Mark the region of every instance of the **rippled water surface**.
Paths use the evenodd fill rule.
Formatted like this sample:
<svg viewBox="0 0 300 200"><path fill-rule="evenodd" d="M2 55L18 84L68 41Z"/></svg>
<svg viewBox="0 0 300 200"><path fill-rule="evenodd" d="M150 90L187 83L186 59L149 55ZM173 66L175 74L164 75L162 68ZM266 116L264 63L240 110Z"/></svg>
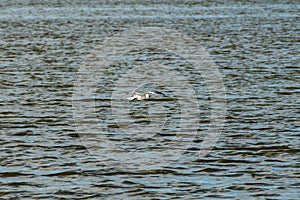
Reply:
<svg viewBox="0 0 300 200"><path fill-rule="evenodd" d="M239 1L164 1L152 3L148 1L49 1L0 1L0 142L1 146L0 199L281 199L300 199L299 138L300 134L299 117L300 72L299 68L300 54L300 29L299 16L300 6L297 1L264 3ZM78 77L78 71L105 39L134 27L163 27L185 34L203 46L219 69L226 92L226 119L221 136L210 152L204 157L199 156L201 145L210 127L211 98L203 77L183 58L161 49L142 49L125 54L111 64L99 77L95 93L91 98L97 118L86 118L103 128L97 134L105 135L107 139L116 146L112 149L106 147L107 154L96 155L82 140L83 135L74 119L74 102L87 99L74 99L74 86ZM158 84L154 81L146 85L137 85L138 91L157 90L164 91L166 96L156 96L148 101L136 101L128 103L129 118L121 118L112 111L111 106L119 107L111 102L111 97L117 86L122 91L126 91L126 84L116 84L126 73L135 76L137 72L129 71L136 66L141 66L152 61L169 67L186 78L193 89L198 109L186 108L196 113L196 118L182 118L184 107L171 85ZM112 156L118 149L144 152L145 157L136 159L136 163L150 168L136 169L112 162ZM155 151L162 154L167 151L182 155L174 159L154 154L153 160L145 159ZM197 127L198 134L194 135L187 129L180 129L180 123L188 122L190 127ZM155 161L167 162L165 166L151 167ZM165 80L170 79L171 74L164 74L160 77ZM98 143L92 136L88 141ZM187 146L182 139L188 140Z"/></svg>

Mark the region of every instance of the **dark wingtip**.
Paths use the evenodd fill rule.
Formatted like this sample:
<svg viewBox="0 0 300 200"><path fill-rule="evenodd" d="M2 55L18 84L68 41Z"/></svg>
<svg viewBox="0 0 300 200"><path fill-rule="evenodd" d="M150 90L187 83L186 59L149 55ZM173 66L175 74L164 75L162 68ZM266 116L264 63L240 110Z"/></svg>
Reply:
<svg viewBox="0 0 300 200"><path fill-rule="evenodd" d="M159 91L154 90L153 92L157 94L162 94L160 95L168 96L163 93Z"/></svg>

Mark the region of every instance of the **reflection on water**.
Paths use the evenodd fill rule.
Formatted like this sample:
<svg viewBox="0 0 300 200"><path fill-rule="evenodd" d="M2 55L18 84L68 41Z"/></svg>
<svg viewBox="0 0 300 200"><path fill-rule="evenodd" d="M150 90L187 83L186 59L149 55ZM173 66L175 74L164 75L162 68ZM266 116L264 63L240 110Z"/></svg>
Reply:
<svg viewBox="0 0 300 200"><path fill-rule="evenodd" d="M76 199L119 199L154 198L169 199L179 197L190 199L212 198L219 199L295 199L299 198L299 85L299 37L298 8L296 3L283 4L273 3L207 2L200 3L195 1L151 4L147 2L111 2L102 5L95 1L79 2L69 3L59 3L31 4L24 2L12 3L6 2L0 3L0 49L1 54L0 65L1 79L0 83L1 183L0 197L4 199ZM188 77L196 93L199 105L199 133L177 161L164 168L136 171L109 165L94 158L80 141L73 118L72 101L73 85L76 78L76 73L82 62L97 45L107 37L134 26L155 26L169 28L185 33L203 45L219 67L227 93L227 113L225 126L221 137L213 150L204 158L198 158L198 152L209 125L210 113L210 97L202 79L188 63L176 56L162 53L137 52L124 56L99 78L98 90L96 94L96 107L98 120L103 120L110 140L126 149L142 148L146 151L169 146L168 142L173 139L180 112L176 95L166 87L151 84L139 89L144 91L150 88L161 89L167 93L168 98L141 102L132 102L130 112L132 121L125 121L124 125L129 124L147 125L153 120L157 123L165 122L164 130L152 133L130 137L127 133L119 134L117 125L110 110L110 98L114 82L123 70L148 60L154 59L173 68Z"/></svg>

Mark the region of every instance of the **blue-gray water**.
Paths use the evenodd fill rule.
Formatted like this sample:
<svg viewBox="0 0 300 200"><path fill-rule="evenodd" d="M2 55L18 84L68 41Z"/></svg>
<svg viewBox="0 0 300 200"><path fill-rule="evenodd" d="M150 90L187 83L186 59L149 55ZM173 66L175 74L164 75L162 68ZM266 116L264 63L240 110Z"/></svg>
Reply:
<svg viewBox="0 0 300 200"><path fill-rule="evenodd" d="M275 1L269 2L221 1L164 1L152 3L148 1L67 1L0 1L0 145L1 143L0 199L259 199L299 199L300 188L299 127L300 61L300 28L299 17L300 5L295 1L283 3ZM148 170L131 170L100 161L90 154L80 139L73 116L72 98L77 72L86 58L104 39L133 27L162 27L175 30L189 36L205 48L219 68L226 91L227 114L221 137L207 156L203 158L198 157L199 150L203 135L198 135L190 146L178 160L167 167ZM109 123L114 120L109 111L111 92L105 88L111 88L118 76L129 64L133 65L139 63L134 56L124 56L120 62L114 63L106 74L99 78L99 87L96 104L99 119L104 118L102 125L107 125L108 134L116 132L117 127ZM179 71L188 75L194 88L204 88L198 99L200 103L199 127L204 135L209 123L209 96L200 78L184 67L189 65L177 58L171 59L163 53L150 54L146 52L139 52L142 56L175 66L180 66ZM170 137L160 135L140 141L124 136L115 135L111 136L112 141L132 148L147 147L155 147L157 139L162 142ZM163 101L165 115L172 115L168 133L172 138L172 127L176 130L176 120L181 111L176 110L177 100L168 99ZM141 112L142 105L148 108L159 100L143 102L133 102L131 113L143 125L148 123L146 113Z"/></svg>

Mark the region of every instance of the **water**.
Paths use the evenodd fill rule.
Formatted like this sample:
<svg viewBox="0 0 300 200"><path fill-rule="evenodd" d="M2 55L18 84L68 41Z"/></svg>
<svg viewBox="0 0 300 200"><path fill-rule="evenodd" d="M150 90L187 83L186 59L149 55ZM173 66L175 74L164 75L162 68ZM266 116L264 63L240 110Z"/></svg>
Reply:
<svg viewBox="0 0 300 200"><path fill-rule="evenodd" d="M205 199L298 199L300 191L299 150L299 94L300 90L299 55L299 3L249 3L237 1L226 2L222 1L211 2L183 1L151 3L147 1L112 2L100 3L96 1L52 2L12 2L1 1L0 6L0 44L1 54L0 67L1 77L0 88L1 178L0 199ZM201 44L218 66L226 91L227 114L221 137L206 157L199 157L199 152L203 139L209 128L210 110L210 96L202 77L184 60L176 55L151 49L133 52L120 58L99 78L95 101L98 125L105 127L107 137L121 148L144 151L148 153L165 149L172 152L176 146L182 155L179 159L171 159L169 165L152 169L138 170L111 164L109 155L101 161L83 143L73 117L74 109L73 105L74 86L81 66L97 47L107 38L133 27L162 27L172 29L185 34ZM166 92L167 96L143 102L131 102L130 109L131 119L122 119L123 126L117 125L110 108L113 89L121 74L135 66L154 61L172 67L186 77L195 90L199 109L195 120L189 119L190 125L198 127L199 133L188 146L181 147L175 136L181 114L179 102L172 88L154 83L142 86L139 90L158 89ZM150 131L125 131L133 125L145 127L153 122L158 133L154 134ZM151 166L153 163L145 159L143 164ZM167 120L164 129L160 129L163 120Z"/></svg>

